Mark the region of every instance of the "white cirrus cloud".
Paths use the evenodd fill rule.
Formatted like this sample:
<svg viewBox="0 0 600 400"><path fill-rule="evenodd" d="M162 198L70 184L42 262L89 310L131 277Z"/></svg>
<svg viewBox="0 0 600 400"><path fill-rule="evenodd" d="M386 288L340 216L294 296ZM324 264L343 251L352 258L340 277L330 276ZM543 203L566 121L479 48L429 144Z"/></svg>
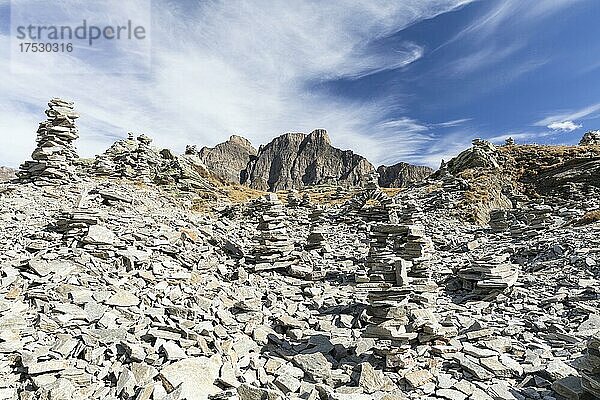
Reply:
<svg viewBox="0 0 600 400"><path fill-rule="evenodd" d="M401 106L396 99L378 97L358 101L318 89L323 82L342 79L350 80L407 66L422 57L424 50L418 43L404 42L389 48L379 46L378 42L418 22L456 9L472 0L418 0L357 2L349 0L330 2L298 1L288 2L244 1L204 2L163 1L152 1L152 70L145 74L110 74L86 60L73 60L73 65L60 74L46 74L41 66L13 65L22 74L12 74L8 58L0 59L0 93L0 117L3 126L12 128L0 133L0 164L14 165L30 156L28 148L34 145L37 122L43 118L43 108L48 99L57 96L73 100L82 117L78 120L81 133L77 146L83 156L90 156L104 150L116 137L125 136L127 131L143 132L154 138L156 145L182 151L186 144L213 145L226 139L233 133L244 135L256 144L264 143L277 135L290 131L308 132L317 127L327 128L335 146L354 149L375 162L388 157L400 161L402 156L423 146L429 139L425 130L397 136L398 127L378 125ZM126 2L111 1L105 4L123 4L123 10L111 10L114 14L135 17L136 13ZM8 52L10 37L0 29L0 51ZM91 11L86 2L79 2L72 12L86 15ZM135 62L136 54L122 54L121 63ZM70 70L86 70L87 74L71 74Z"/></svg>

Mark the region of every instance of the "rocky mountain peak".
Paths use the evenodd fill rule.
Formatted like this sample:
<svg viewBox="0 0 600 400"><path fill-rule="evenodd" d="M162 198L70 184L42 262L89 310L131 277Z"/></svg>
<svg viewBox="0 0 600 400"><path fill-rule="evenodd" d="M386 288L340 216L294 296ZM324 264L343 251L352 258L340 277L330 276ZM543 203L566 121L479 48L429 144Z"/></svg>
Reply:
<svg viewBox="0 0 600 400"><path fill-rule="evenodd" d="M231 135L228 141L245 147L254 149L250 141L247 139L241 136L237 135ZM256 152L256 150L253 151Z"/></svg>
<svg viewBox="0 0 600 400"><path fill-rule="evenodd" d="M325 129L315 129L309 134L307 139L312 141L316 143L319 143L325 145L332 145L331 141Z"/></svg>

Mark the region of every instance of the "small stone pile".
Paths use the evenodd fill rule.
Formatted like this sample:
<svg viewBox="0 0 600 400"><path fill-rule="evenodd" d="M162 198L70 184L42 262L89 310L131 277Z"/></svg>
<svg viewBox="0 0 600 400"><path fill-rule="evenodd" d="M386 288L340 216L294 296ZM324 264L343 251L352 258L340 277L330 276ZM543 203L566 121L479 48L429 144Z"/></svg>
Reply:
<svg viewBox="0 0 600 400"><path fill-rule="evenodd" d="M48 104L48 108L45 112L48 117L46 121L40 123L37 133L37 146L32 155L32 161L26 161L20 166L20 170L17 174L20 181L24 183L32 182L39 186L67 183L77 180L74 163L79 158L72 143L80 136L74 121L80 116L74 111L73 104L74 103L53 97Z"/></svg>
<svg viewBox="0 0 600 400"><path fill-rule="evenodd" d="M600 130L593 130L595 131L590 131L586 132L582 138L579 143L580 146L600 145Z"/></svg>
<svg viewBox="0 0 600 400"><path fill-rule="evenodd" d="M497 233L504 232L508 230L510 226L509 219L509 215L510 215L508 211L504 209L495 209L490 212L490 218L489 225L493 233Z"/></svg>
<svg viewBox="0 0 600 400"><path fill-rule="evenodd" d="M325 210L325 208L316 206L309 215L310 223L310 230L305 247L306 250L315 250L322 253L326 253L331 252L331 246L328 244L324 235L325 231L323 225Z"/></svg>
<svg viewBox="0 0 600 400"><path fill-rule="evenodd" d="M334 193L331 195L331 199L334 200L339 200L344 199L349 196L349 191L345 188L341 186L337 186Z"/></svg>
<svg viewBox="0 0 600 400"><path fill-rule="evenodd" d="M481 294L485 295L498 293L512 286L517 282L518 274L518 266L509 262L509 254L502 255L489 255L479 260L474 261L471 265L458 272L458 276L463 281L463 289L472 290L474 294Z"/></svg>
<svg viewBox="0 0 600 400"><path fill-rule="evenodd" d="M294 244L289 238L285 222L285 216L282 204L275 193L269 193L262 198L260 220L257 229L261 232L258 239L259 245L255 248L254 255L254 270L256 271L276 269L289 267L295 260L291 253L294 249Z"/></svg>
<svg viewBox="0 0 600 400"><path fill-rule="evenodd" d="M600 333L599 333L589 339L587 343L584 364L580 372L582 379L582 388L595 398L600 398Z"/></svg>
<svg viewBox="0 0 600 400"><path fill-rule="evenodd" d="M67 238L79 238L84 236L88 231L90 226L97 225L99 221L97 212L90 209L77 209L72 211L62 210L56 222L56 231L63 234Z"/></svg>
<svg viewBox="0 0 600 400"><path fill-rule="evenodd" d="M515 140L511 137L510 137L505 140L505 145L507 146L511 146L515 145Z"/></svg>

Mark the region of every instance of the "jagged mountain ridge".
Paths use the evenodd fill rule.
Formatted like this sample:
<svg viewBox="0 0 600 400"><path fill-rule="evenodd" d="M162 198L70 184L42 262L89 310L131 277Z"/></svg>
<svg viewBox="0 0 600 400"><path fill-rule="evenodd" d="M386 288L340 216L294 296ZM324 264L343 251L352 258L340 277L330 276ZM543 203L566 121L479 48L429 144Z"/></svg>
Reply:
<svg viewBox="0 0 600 400"><path fill-rule="evenodd" d="M325 129L317 129L309 134L299 133L286 133L275 138L267 144L261 146L257 152L249 141L239 136L233 136L227 141L219 144L212 148L204 147L198 153L201 161L220 178L230 182L244 184L254 189L273 191L303 188L310 185L323 184L337 184L345 186L363 186L375 172L374 166L364 157L349 150L342 150L333 146ZM386 178L380 180L380 185L386 187L401 187L421 180L433 172L430 168L401 163L391 167L381 166Z"/></svg>

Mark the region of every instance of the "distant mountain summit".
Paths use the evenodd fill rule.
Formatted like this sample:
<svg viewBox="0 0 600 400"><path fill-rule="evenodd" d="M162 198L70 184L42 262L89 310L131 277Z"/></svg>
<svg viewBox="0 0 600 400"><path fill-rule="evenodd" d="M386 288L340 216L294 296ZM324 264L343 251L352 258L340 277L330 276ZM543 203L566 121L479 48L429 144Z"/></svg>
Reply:
<svg viewBox="0 0 600 400"><path fill-rule="evenodd" d="M365 158L348 150L341 150L332 146L327 132L323 129L317 129L307 135L303 133L287 133L274 139L269 143L260 147L257 156L251 160L247 167L247 180L242 182L256 189L273 191L299 188L309 185L332 183L350 186L361 186L366 183L368 175L375 172L373 165Z"/></svg>
<svg viewBox="0 0 600 400"><path fill-rule="evenodd" d="M377 172L379 176L378 182L380 187L396 187L398 188L405 187L413 183L419 182L431 175L434 171L433 169L426 166L418 166L409 164L404 162L400 162L391 166L382 165L377 168Z"/></svg>
<svg viewBox="0 0 600 400"><path fill-rule="evenodd" d="M212 148L204 147L197 153L202 163L215 175L222 180L235 183L239 183L247 179L246 170L248 163L257 155L257 151L248 140L240 136L233 135L226 141L219 144Z"/></svg>

